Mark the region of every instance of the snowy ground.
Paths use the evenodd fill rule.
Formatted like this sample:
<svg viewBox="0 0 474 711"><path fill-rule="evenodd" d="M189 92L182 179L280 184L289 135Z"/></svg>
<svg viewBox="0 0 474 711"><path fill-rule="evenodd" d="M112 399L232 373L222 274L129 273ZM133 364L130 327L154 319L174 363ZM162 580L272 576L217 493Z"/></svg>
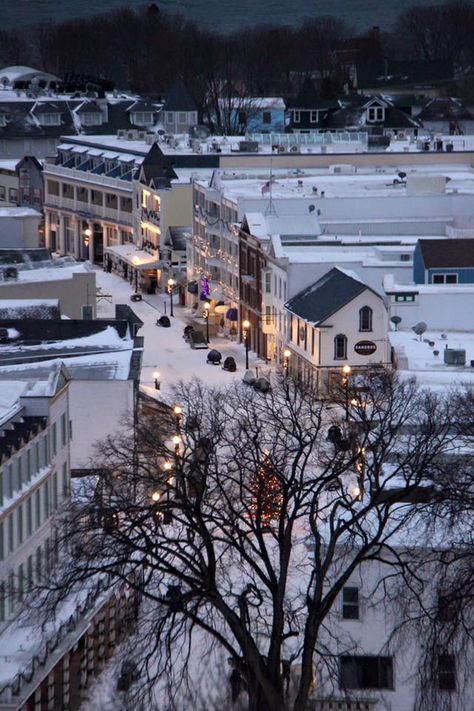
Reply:
<svg viewBox="0 0 474 711"><path fill-rule="evenodd" d="M160 374L161 387L160 394L166 397L170 395L172 387L181 380L186 381L197 379L213 385L229 385L234 379L241 380L245 372L245 349L242 345L217 336L211 338L210 348L215 348L222 353L223 360L229 355L234 357L237 365L236 373L225 372L221 366L213 366L206 363L208 350L193 350L182 337L184 326L190 322L190 310L176 305L177 294L174 298L174 316L171 320L171 328L156 327L156 320L166 312L169 317L169 296L161 294L143 296L143 302L130 303L130 296L134 290L129 282L114 274L110 274L96 269L97 285L103 293L112 295L112 304L100 299L97 305L97 317L114 317L116 304L129 304L144 324L137 334L144 337L144 349L141 379L141 389L154 397L158 394L154 387L153 371L157 370ZM261 374L269 370L269 366L250 351L249 356L249 364L251 369L258 367ZM201 329L205 331L204 324Z"/></svg>

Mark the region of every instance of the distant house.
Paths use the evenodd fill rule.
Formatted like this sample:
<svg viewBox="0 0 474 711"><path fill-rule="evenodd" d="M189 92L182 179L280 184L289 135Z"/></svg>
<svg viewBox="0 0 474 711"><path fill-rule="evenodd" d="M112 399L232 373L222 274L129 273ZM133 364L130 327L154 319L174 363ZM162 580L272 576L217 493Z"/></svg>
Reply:
<svg viewBox="0 0 474 711"><path fill-rule="evenodd" d="M452 63L447 61L432 61L377 59L368 61L356 62L350 70L352 87L360 93L371 94L390 93L390 95L411 92L423 94L427 97L437 97L454 82L454 71Z"/></svg>
<svg viewBox="0 0 474 711"><path fill-rule="evenodd" d="M422 123L424 128L440 134L458 135L461 134L470 134L474 133L474 115L466 106L462 99L450 97L443 98L434 98L429 100L423 107L417 117Z"/></svg>
<svg viewBox="0 0 474 711"><path fill-rule="evenodd" d="M228 123L231 133L243 134L247 132L252 133L283 133L285 129L285 103L282 97L246 97L233 96L219 101L221 112L227 114L224 118L224 124Z"/></svg>
<svg viewBox="0 0 474 711"><path fill-rule="evenodd" d="M38 210L42 210L44 197L44 184L42 175L43 169L39 161L34 156L26 156L17 163L15 170L18 177L18 197L17 202L18 206L31 206Z"/></svg>
<svg viewBox="0 0 474 711"><path fill-rule="evenodd" d="M418 241L414 253L413 275L415 284L474 284L474 239L445 239L438 240L422 239Z"/></svg>
<svg viewBox="0 0 474 711"><path fill-rule="evenodd" d="M351 272L335 267L313 284L297 294L285 304L289 325L288 347L291 351L290 368L292 375L305 384L313 387L323 395L328 392L334 379L340 379L343 366L349 364L354 370L389 364L389 353L387 336L388 326L387 312L382 297Z"/></svg>
<svg viewBox="0 0 474 711"><path fill-rule="evenodd" d="M340 108L338 100L328 100L322 99L318 93L310 77L306 76L294 101L291 102L286 112L286 125L288 130L292 132L308 133L318 131L324 128L327 117L334 111Z"/></svg>
<svg viewBox="0 0 474 711"><path fill-rule="evenodd" d="M368 131L369 139L389 135L416 135L422 124L417 118L413 118L409 115L395 106L388 98L379 96L369 97L356 94L351 94L341 99L339 109L328 114L324 123L324 129L331 131Z"/></svg>
<svg viewBox="0 0 474 711"><path fill-rule="evenodd" d="M178 78L171 87L162 110L162 122L166 132L176 134L183 133L187 133L190 128L198 124L198 108L194 100L191 96L187 88L182 80Z"/></svg>

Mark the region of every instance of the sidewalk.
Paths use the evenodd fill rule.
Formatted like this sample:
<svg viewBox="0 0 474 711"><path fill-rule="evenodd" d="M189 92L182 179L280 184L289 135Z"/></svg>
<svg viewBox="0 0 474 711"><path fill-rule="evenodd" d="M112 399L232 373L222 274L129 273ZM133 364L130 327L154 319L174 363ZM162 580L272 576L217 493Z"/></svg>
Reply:
<svg viewBox="0 0 474 711"><path fill-rule="evenodd" d="M174 304L174 315L171 319L171 328L156 327L156 320L165 313L169 316L169 296L165 294L144 295L142 302L130 302L130 296L134 291L133 286L115 274L110 274L96 269L97 286L105 293L112 295L112 303L100 301L97 308L98 318L114 317L116 304L120 303L129 305L144 323L138 334L144 337L144 348L141 378L141 389L156 397L153 372L157 370L160 374L161 394L169 396L174 385L181 381L200 380L211 385L228 385L234 380L241 381L245 372L245 349L243 345L217 336L211 337L209 347L221 351L223 361L228 356L234 357L237 365L237 370L234 374L223 370L221 366L214 366L206 363L208 350L193 350L182 338L184 327L191 319L191 312L184 307ZM249 355L249 365L254 371L257 365L261 373L270 371L270 367L250 350Z"/></svg>

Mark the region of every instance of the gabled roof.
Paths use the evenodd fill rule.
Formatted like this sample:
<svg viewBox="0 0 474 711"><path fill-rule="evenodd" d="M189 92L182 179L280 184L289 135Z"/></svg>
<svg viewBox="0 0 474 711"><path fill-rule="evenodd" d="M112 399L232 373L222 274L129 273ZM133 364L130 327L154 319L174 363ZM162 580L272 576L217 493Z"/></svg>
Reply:
<svg viewBox="0 0 474 711"><path fill-rule="evenodd" d="M462 239L444 239L438 240L422 239L417 242L421 251L424 264L426 268L470 268L474 267L474 240L468 238Z"/></svg>
<svg viewBox="0 0 474 711"><path fill-rule="evenodd" d="M367 289L380 298L378 294L355 276L351 276L347 271L335 266L320 279L310 286L300 292L286 303L285 307L291 312L305 320L318 326Z"/></svg>
<svg viewBox="0 0 474 711"><path fill-rule="evenodd" d="M127 110L129 112L147 112L158 113L161 107L156 106L156 105L149 101L140 99L134 102Z"/></svg>
<svg viewBox="0 0 474 711"><path fill-rule="evenodd" d="M66 108L63 102L59 103L47 102L39 102L34 105L31 112L35 114L50 113L63 113Z"/></svg>
<svg viewBox="0 0 474 711"><path fill-rule="evenodd" d="M78 114L97 113L101 113L101 108L97 102L93 101L84 101L76 110L77 115Z"/></svg>
<svg viewBox="0 0 474 711"><path fill-rule="evenodd" d="M166 111L179 111L186 112L197 111L197 106L187 89L184 83L181 79L177 79L170 88L166 101L163 108Z"/></svg>
<svg viewBox="0 0 474 711"><path fill-rule="evenodd" d="M427 102L417 117L422 121L471 120L474 118L461 99L448 97L450 98L434 98Z"/></svg>
<svg viewBox="0 0 474 711"><path fill-rule="evenodd" d="M173 169L171 159L164 154L158 144L154 143L147 155L144 159L140 167L139 174L139 181L148 185L152 184L156 187L169 187L172 180L177 178L177 175Z"/></svg>

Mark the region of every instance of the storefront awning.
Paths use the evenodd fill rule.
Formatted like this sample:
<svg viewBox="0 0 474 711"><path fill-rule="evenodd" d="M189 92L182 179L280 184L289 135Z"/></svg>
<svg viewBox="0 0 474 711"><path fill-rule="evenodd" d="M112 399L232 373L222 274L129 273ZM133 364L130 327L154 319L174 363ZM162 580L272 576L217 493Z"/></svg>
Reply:
<svg viewBox="0 0 474 711"><path fill-rule="evenodd" d="M143 250L135 249L130 245L119 245L115 246L109 246L104 248L105 254L119 258L124 261L132 267L139 270L150 269L158 269L162 263L155 254L153 255ZM136 257L137 263L133 262Z"/></svg>

